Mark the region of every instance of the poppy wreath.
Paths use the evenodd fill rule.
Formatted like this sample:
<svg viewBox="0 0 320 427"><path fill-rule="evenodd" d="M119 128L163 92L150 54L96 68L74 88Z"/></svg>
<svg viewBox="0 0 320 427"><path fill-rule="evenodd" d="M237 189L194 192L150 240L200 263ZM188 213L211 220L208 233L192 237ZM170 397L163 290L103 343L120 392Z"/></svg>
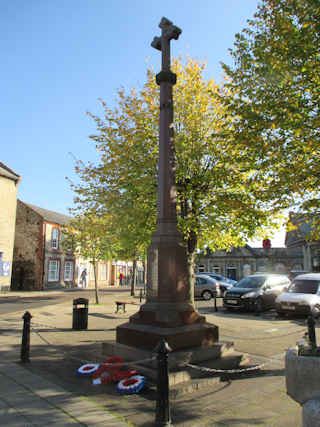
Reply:
<svg viewBox="0 0 320 427"><path fill-rule="evenodd" d="M145 377L138 375L137 375L121 380L117 385L116 390L121 394L133 394L137 393L142 389L145 384Z"/></svg>
<svg viewBox="0 0 320 427"><path fill-rule="evenodd" d="M123 362L123 361L120 357L116 356L111 356L113 357L109 357L104 363L108 371L118 371L122 368ZM112 366L112 364L118 365L120 366Z"/></svg>
<svg viewBox="0 0 320 427"><path fill-rule="evenodd" d="M89 375L95 372L99 369L99 364L89 363L87 364L85 364L80 367L77 372L78 372L79 375Z"/></svg>
<svg viewBox="0 0 320 427"><path fill-rule="evenodd" d="M123 361L120 357L114 356L109 358L92 374L93 380L93 384L109 383L113 381L120 381L118 380L124 377L122 377L118 378L119 373L122 366ZM113 366L109 364L120 364L120 366Z"/></svg>
<svg viewBox="0 0 320 427"><path fill-rule="evenodd" d="M113 378L110 372L104 371L100 373L99 376L93 375L93 379L92 381L93 385L107 384L112 382L113 380Z"/></svg>

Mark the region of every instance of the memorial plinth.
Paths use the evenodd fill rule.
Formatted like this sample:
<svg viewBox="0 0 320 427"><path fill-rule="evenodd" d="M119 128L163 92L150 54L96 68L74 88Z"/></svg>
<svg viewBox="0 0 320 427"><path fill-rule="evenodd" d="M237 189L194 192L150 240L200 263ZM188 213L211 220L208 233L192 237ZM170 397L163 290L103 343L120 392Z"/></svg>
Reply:
<svg viewBox="0 0 320 427"><path fill-rule="evenodd" d="M207 346L213 344L218 341L218 327L212 324L207 323L204 316L199 315L194 306L192 288L189 271L186 249L183 239L177 228L175 168L175 161L172 86L176 83L176 75L170 70L170 41L179 37L181 30L164 17L158 26L162 29L161 37L155 37L151 45L162 52L162 70L156 77L156 81L160 88L159 152L158 171L158 206L157 229L153 235L147 255L147 292L146 303L142 305L138 313L130 317L129 322L117 327L116 336L117 343L138 348L152 349L163 337L174 351L192 347Z"/></svg>

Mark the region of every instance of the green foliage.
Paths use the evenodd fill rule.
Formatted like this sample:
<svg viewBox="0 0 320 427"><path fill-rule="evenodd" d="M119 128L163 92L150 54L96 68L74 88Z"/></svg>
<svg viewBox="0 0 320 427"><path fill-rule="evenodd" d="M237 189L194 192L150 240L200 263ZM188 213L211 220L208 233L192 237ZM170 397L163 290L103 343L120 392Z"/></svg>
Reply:
<svg viewBox="0 0 320 427"><path fill-rule="evenodd" d="M98 216L91 212L84 212L75 216L67 227L63 228L63 248L71 250L79 256L89 260L93 265L98 261L108 260L111 259L113 250L112 241L106 218Z"/></svg>
<svg viewBox="0 0 320 427"><path fill-rule="evenodd" d="M320 123L319 110L320 88L320 2L316 0L263 0L252 20L248 21L249 26L236 36L234 47L231 53L234 59L234 67L223 66L227 76L225 86L225 95L222 100L232 124L225 132L225 137L233 139L238 148L243 164L251 175L248 185L254 184L263 189L262 197L276 207L289 208L311 213L320 213L319 181L320 175L319 149L320 145Z"/></svg>
<svg viewBox="0 0 320 427"><path fill-rule="evenodd" d="M261 185L247 185L250 177L246 168L247 160L242 158L233 140L223 137L226 128L232 126L220 97L221 89L213 80L205 80L203 76L205 64L189 58L185 63L178 59L173 60L173 70L177 75L177 83L174 87L175 139L178 225L184 237L189 254L193 254L197 246L206 244L213 248L228 248L239 245L276 222L274 209L268 209L265 201L260 199ZM134 260L144 252L150 241L151 235L155 228L157 211L157 171L158 149L159 91L153 71L148 70L146 83L140 91L132 90L127 93L122 89L118 90L118 107L112 110L101 100L105 117L91 116L96 122L97 134L90 137L95 145L101 160L97 165L78 162L75 168L82 182L73 188L77 195L75 201L79 206L84 205L109 218L109 226L119 244L118 254L124 254Z"/></svg>

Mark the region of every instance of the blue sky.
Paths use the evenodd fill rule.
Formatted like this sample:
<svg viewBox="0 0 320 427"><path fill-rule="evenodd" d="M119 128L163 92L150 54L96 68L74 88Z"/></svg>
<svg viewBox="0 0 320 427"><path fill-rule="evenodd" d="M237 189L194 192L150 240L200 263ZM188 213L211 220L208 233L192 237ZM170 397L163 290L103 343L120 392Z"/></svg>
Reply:
<svg viewBox="0 0 320 427"><path fill-rule="evenodd" d="M183 30L179 40L172 43L172 55L189 55L207 61L207 76L219 81L222 76L220 61L231 63L228 49L232 48L235 34L246 26L246 20L252 17L257 8L258 0L157 0L12 0L0 2L0 20L2 36L0 42L1 62L0 77L1 101L1 151L0 160L22 176L17 196L22 200L52 210L67 214L73 200L73 194L65 177L75 179L73 169L74 161L71 153L77 158L85 161L97 159L94 147L87 136L95 133L94 123L86 113L103 114L97 98L101 98L111 106L115 105L117 87L139 87L144 83L147 66L153 66L156 71L160 69L160 53L150 46L153 37L161 34L158 25L163 15Z"/></svg>

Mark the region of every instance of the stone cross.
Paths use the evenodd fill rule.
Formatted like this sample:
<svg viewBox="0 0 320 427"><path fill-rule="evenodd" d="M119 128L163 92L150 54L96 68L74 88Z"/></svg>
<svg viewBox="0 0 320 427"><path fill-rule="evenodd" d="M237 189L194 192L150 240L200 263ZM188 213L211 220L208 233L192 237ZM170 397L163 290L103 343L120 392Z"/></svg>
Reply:
<svg viewBox="0 0 320 427"><path fill-rule="evenodd" d="M176 75L170 69L170 42L173 38L177 40L182 31L166 18L162 18L159 26L162 31L161 37L155 37L151 45L154 48L161 51L162 55L162 67L160 72L156 76L156 81L160 88L160 94L159 143L159 164L158 187L158 215L157 222L162 231L167 234L163 227L169 228L168 219L171 223L171 230L176 229L176 197L175 175L174 144L172 87L176 82Z"/></svg>
<svg viewBox="0 0 320 427"><path fill-rule="evenodd" d="M205 317L196 312L191 289L193 285L189 279L189 267L186 250L182 236L178 229L176 205L177 196L175 178L174 115L172 88L176 81L176 76L170 69L170 41L179 37L182 31L166 18L162 18L159 26L162 30L161 37L155 37L151 46L162 52L162 65L161 70L156 76L156 81L160 88L159 141L158 170L158 210L157 225L147 252L147 291L146 302L141 306L139 311L130 317L130 322L117 327L117 343L127 346L153 349L160 341L165 340L173 350L189 349L195 346L197 353L202 345L208 345L218 340L218 327L207 323ZM168 412L164 407L160 410L158 405L158 417L155 424L169 425Z"/></svg>
<svg viewBox="0 0 320 427"><path fill-rule="evenodd" d="M159 25L162 31L161 37L154 37L153 42L152 40L151 46L158 50L162 51L162 71L170 71L170 41L173 39L177 40L182 31L169 20L163 16Z"/></svg>

